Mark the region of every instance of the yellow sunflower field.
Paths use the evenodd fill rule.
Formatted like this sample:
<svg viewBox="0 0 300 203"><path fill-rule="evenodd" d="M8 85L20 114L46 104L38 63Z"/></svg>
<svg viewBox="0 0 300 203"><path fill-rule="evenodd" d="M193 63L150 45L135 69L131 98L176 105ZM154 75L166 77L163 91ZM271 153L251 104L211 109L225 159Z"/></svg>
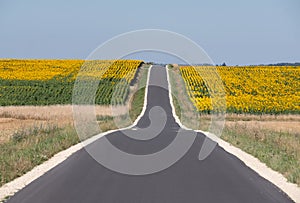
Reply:
<svg viewBox="0 0 300 203"><path fill-rule="evenodd" d="M300 67L294 66L239 66L235 67L229 66L195 66L181 66L180 69L181 74L185 82L186 88L192 102L200 112L208 113L217 111L217 105L212 105L211 95L211 91L214 91L214 87L208 87L205 82L209 74L215 72L219 74L219 78L221 79L226 98L226 111L232 113L252 113L256 114L267 113L271 114L288 113L300 113ZM212 75L213 80L215 76Z"/></svg>

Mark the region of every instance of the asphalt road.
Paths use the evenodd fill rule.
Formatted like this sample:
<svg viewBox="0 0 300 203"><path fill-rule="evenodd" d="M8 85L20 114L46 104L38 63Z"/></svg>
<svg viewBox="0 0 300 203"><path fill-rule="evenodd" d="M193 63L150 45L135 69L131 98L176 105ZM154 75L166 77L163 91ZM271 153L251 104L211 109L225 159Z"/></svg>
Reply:
<svg viewBox="0 0 300 203"><path fill-rule="evenodd" d="M79 151L41 177L37 179L9 199L10 203L19 203L23 202L30 203L67 202L73 203L78 202L102 202L106 203L115 202L129 203L142 202L168 202L172 203L181 202L244 202L273 202L292 202L287 196L271 183L261 177L238 159L217 146L207 159L202 161L198 160L199 151L203 143L205 136L198 133L194 143L185 155L176 163L167 169L153 174L136 176L123 174L112 171L101 165L93 159L85 149ZM167 147L175 138L177 133L180 129L173 116L168 95L166 70L164 67L154 66L151 71L148 93L148 102L146 112L132 132L132 136L143 135L156 130L155 117L160 118L165 116L159 111L152 112L153 119L151 124L148 114L152 108L158 106L165 110L166 123L157 136L147 140L137 140L125 135L120 131L107 135L108 140L115 146L121 150L138 155L154 153ZM101 142L101 138L90 145L90 147L96 147ZM165 87L160 89L157 85Z"/></svg>

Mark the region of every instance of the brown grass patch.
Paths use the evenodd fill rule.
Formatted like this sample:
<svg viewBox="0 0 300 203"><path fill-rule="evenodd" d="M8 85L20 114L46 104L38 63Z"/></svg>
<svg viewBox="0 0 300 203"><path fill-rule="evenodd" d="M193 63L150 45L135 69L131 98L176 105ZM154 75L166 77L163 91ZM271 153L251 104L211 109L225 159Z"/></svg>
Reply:
<svg viewBox="0 0 300 203"><path fill-rule="evenodd" d="M246 126L247 128L254 129L261 129L272 130L278 132L286 132L291 133L300 134L300 125L299 121L280 121L273 120L275 121L226 121L226 126L231 127L232 127L235 125Z"/></svg>
<svg viewBox="0 0 300 203"><path fill-rule="evenodd" d="M73 124L73 116L72 105L55 105L53 106L16 106L0 107L0 143L8 141L12 134L20 129L27 128L31 128L35 126L39 126L53 124L57 125L59 127L63 127L68 125ZM117 113L120 115L125 114L127 107L123 106L116 107L113 112L109 106L96 106L96 115L107 116L111 116Z"/></svg>
<svg viewBox="0 0 300 203"><path fill-rule="evenodd" d="M225 126L227 127L240 126L249 128L254 129L260 129L271 130L277 132L284 132L296 134L300 134L300 115L258 115L236 114L227 114L225 117ZM206 131L207 131L211 121L212 115L200 115L200 129Z"/></svg>

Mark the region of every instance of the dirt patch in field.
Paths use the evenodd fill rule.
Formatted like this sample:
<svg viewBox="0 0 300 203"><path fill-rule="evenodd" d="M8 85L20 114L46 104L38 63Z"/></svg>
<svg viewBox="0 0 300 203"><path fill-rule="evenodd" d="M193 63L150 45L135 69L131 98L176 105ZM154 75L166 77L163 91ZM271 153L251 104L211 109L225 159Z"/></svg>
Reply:
<svg viewBox="0 0 300 203"><path fill-rule="evenodd" d="M0 107L0 143L6 142L16 131L21 130L27 128L39 127L49 125L55 125L61 127L68 125L73 124L73 116L72 105L56 105L52 106L16 106ZM126 106L121 106L117 107L112 112L111 107L107 106L95 106L96 115L106 116L119 115L125 114L127 109Z"/></svg>
<svg viewBox="0 0 300 203"><path fill-rule="evenodd" d="M2 143L8 141L12 134L13 134L20 129L28 128L32 128L36 126L40 126L45 125L48 123L45 121L39 121L30 119L26 120L22 120L10 118L0 118L0 143Z"/></svg>
<svg viewBox="0 0 300 203"><path fill-rule="evenodd" d="M226 121L296 121L300 122L300 115L291 114L279 115L270 115L266 114L262 115L241 114L226 114L225 117ZM211 119L212 115L204 114L203 113L200 117L203 119L207 120Z"/></svg>
<svg viewBox="0 0 300 203"><path fill-rule="evenodd" d="M231 121L226 121L226 126L230 127L234 127L236 125L244 126L248 128L255 129L263 129L275 131L280 132L286 132L296 134L300 134L300 122L298 121L235 121L237 122Z"/></svg>
<svg viewBox="0 0 300 203"><path fill-rule="evenodd" d="M278 132L282 131L283 132L296 133L300 134L300 115L276 115L278 116L272 115L253 115L233 114L229 114L225 116L225 125L229 127L233 127L236 125L243 127L247 127L253 129L260 129L273 130ZM207 130L211 120L211 115L200 115L201 125L206 127L202 130Z"/></svg>
<svg viewBox="0 0 300 203"><path fill-rule="evenodd" d="M300 115L259 115L228 114L225 118L225 126L228 127L232 127L236 126L245 127L251 129L262 129L274 131L279 132L285 132L293 134L300 134ZM200 118L200 129L206 131L208 130L211 120L212 115L201 115Z"/></svg>
<svg viewBox="0 0 300 203"><path fill-rule="evenodd" d="M38 120L57 120L59 119L60 121L71 120L73 116L72 105L55 105L51 106L16 106L0 107L0 118L13 118L23 120L31 119ZM110 106L95 106L96 113L97 115L110 116L112 115L112 111ZM115 108L113 112L117 112L120 114L124 114L126 110L126 106L119 106L117 107L113 107Z"/></svg>

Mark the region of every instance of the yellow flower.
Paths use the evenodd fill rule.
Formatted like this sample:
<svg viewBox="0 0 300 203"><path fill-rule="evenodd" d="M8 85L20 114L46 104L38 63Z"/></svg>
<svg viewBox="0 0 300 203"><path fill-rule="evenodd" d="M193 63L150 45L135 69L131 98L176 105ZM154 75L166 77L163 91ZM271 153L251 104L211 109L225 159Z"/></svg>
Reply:
<svg viewBox="0 0 300 203"><path fill-rule="evenodd" d="M215 82L217 78L214 71L216 68L222 80L225 90L227 111L235 113L270 113L274 114L281 113L300 113L300 67L286 66L265 66L223 67L201 66L196 67L188 66L182 66L180 69L181 74L185 82L187 91L193 103L199 111L206 112L213 111L218 111L218 102L212 106L211 94L215 97L221 96L221 90ZM209 88L204 84L210 84Z"/></svg>

